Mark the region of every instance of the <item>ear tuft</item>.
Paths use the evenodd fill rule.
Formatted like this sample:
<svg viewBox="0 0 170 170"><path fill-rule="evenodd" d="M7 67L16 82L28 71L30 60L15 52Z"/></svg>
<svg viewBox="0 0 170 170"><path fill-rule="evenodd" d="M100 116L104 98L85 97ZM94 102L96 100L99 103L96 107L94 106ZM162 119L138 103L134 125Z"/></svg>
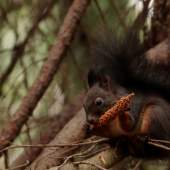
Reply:
<svg viewBox="0 0 170 170"><path fill-rule="evenodd" d="M105 90L109 91L113 90L110 88L112 87L109 76L108 76L104 74L100 74L98 77L99 81L99 85L100 87L105 89Z"/></svg>
<svg viewBox="0 0 170 170"><path fill-rule="evenodd" d="M90 69L88 75L88 84L90 88L95 84L98 82L98 76L97 72L93 69Z"/></svg>

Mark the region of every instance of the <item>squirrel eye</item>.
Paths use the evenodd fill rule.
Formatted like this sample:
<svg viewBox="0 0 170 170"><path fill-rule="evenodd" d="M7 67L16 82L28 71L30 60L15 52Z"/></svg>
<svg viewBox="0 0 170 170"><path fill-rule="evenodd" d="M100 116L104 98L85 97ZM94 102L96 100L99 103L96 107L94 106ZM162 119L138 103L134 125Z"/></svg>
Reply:
<svg viewBox="0 0 170 170"><path fill-rule="evenodd" d="M96 106L101 106L103 104L103 100L101 98L97 98L95 101Z"/></svg>

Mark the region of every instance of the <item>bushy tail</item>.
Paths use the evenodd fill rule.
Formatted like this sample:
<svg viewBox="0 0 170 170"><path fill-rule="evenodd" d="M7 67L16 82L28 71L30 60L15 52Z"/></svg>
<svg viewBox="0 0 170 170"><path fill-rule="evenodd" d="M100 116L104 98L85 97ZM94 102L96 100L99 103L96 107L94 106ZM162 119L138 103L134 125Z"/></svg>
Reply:
<svg viewBox="0 0 170 170"><path fill-rule="evenodd" d="M129 28L125 31L117 34L115 31L111 31L107 29L98 35L98 37L94 40L94 44L91 48L91 52L90 57L92 68L96 70L98 74L106 74L116 83L122 86L127 87L134 88L132 87L139 88L147 88L154 89L158 91L164 95L170 100L170 65L157 64L151 63L153 62L147 60L146 55L143 44L138 32L133 30Z"/></svg>

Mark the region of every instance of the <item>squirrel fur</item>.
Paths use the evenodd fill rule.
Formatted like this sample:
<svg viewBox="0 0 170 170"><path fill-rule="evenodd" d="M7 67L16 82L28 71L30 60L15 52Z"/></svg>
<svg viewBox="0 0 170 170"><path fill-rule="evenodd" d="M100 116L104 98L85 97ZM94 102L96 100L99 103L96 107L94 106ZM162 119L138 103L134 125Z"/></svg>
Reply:
<svg viewBox="0 0 170 170"><path fill-rule="evenodd" d="M106 28L106 33L100 35L94 43L91 49L90 57L91 67L88 76L88 83L90 88L84 101L84 107L87 117L87 121L91 124L95 123L99 118L102 115L114 105L120 98L132 93L132 92L136 94L132 99L129 109L121 115L120 115L106 126L96 133L99 136L106 137L112 139L123 137L133 138L137 135L137 140L143 141L140 147L135 146L134 141L130 142L126 142L127 147L131 155L133 155L137 157L156 158L162 159L170 156L170 151L165 150L151 145L147 144L146 140L149 138L170 141L170 64L155 63L147 59L147 53L146 53L138 32L131 29L128 29L118 35ZM170 145L164 144L169 147Z"/></svg>

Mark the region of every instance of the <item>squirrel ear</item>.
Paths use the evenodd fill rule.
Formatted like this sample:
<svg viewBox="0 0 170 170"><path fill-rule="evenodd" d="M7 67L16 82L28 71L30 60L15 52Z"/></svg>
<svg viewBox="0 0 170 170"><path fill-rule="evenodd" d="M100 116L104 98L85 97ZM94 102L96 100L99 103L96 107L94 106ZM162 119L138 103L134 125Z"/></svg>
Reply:
<svg viewBox="0 0 170 170"><path fill-rule="evenodd" d="M98 82L98 76L97 72L93 69L90 69L89 73L88 74L88 84L90 88L95 84Z"/></svg>
<svg viewBox="0 0 170 170"><path fill-rule="evenodd" d="M106 89L104 90L110 91L111 89L111 85L109 76L108 76L104 74L101 74L97 77L99 77L99 85L100 87Z"/></svg>

